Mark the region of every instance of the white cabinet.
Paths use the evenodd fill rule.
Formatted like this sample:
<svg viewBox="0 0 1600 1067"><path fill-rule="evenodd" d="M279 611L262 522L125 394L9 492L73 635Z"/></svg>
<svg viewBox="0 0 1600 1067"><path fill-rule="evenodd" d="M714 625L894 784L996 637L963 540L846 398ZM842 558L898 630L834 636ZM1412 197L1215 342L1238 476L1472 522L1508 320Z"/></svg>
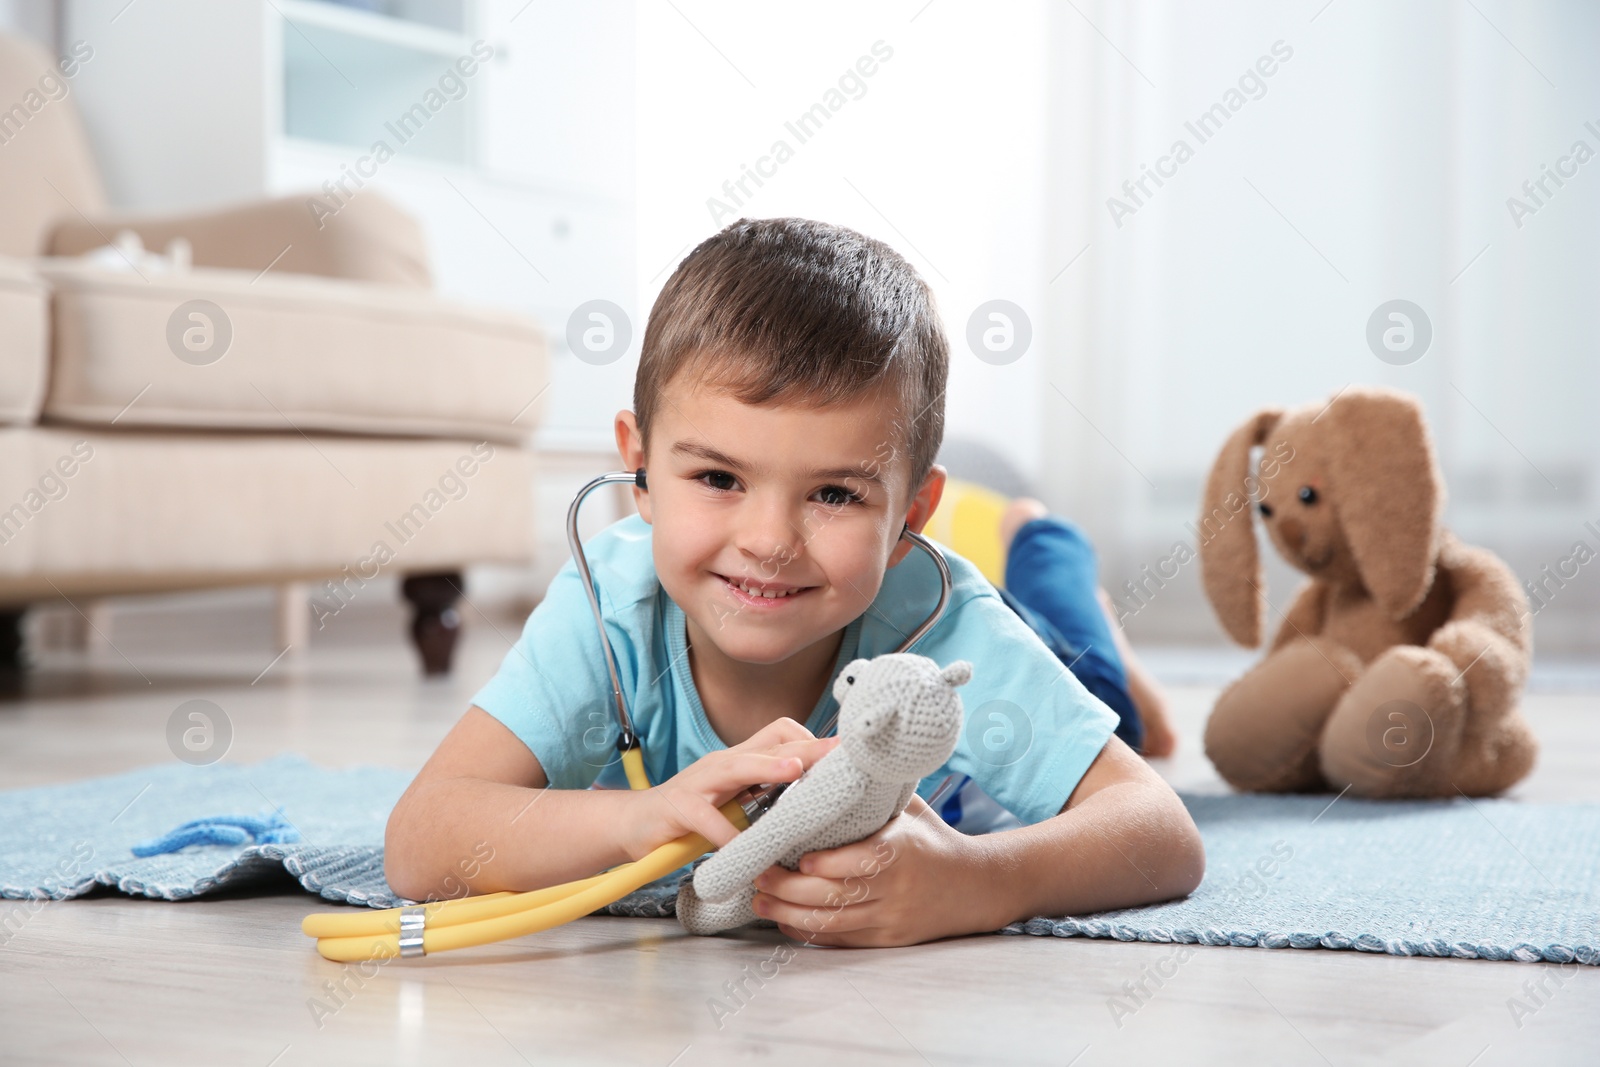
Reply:
<svg viewBox="0 0 1600 1067"><path fill-rule="evenodd" d="M486 171L631 204L635 194L635 83L633 6L625 0L578 4L540 4L538 16L525 0L483 0L487 42L506 60L493 66L483 112L482 165Z"/></svg>
<svg viewBox="0 0 1600 1067"><path fill-rule="evenodd" d="M380 142L395 152L470 167L478 159L474 136L485 103L484 70L494 51L476 36L472 4L458 0L430 21L388 16L325 0L273 0L282 17L278 35L281 40L282 134L286 137L365 150Z"/></svg>

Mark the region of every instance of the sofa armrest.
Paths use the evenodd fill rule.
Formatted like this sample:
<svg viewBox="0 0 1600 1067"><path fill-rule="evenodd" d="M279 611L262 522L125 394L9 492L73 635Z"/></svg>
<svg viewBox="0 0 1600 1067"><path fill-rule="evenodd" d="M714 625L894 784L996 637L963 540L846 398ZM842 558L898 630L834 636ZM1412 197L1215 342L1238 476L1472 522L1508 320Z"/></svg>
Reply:
<svg viewBox="0 0 1600 1067"><path fill-rule="evenodd" d="M75 257L105 244L123 229L135 231L146 248L161 253L172 239L182 237L191 244L193 265L237 269L256 274L271 265L274 272L319 275L430 290L433 286L422 228L410 214L370 189L347 201L339 212L314 214L308 206L316 197L292 196L195 213L176 215L111 214L87 220L74 214L64 217L51 231L43 254Z"/></svg>

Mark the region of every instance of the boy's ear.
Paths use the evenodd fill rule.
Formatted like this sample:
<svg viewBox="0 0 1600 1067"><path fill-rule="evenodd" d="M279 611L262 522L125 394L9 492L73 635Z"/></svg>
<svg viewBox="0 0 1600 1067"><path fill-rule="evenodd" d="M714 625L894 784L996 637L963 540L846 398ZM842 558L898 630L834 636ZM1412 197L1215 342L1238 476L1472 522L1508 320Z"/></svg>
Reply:
<svg viewBox="0 0 1600 1067"><path fill-rule="evenodd" d="M617 445L624 469L634 471L645 466L645 451L634 413L625 409L617 413L614 424ZM631 490L638 512L647 523L651 522L650 502L648 493L635 487Z"/></svg>
<svg viewBox="0 0 1600 1067"><path fill-rule="evenodd" d="M939 505L948 472L941 465L934 464L912 500L905 519L905 524L914 532L921 533ZM915 547L909 540L897 536L896 544L889 557L888 566L893 568Z"/></svg>

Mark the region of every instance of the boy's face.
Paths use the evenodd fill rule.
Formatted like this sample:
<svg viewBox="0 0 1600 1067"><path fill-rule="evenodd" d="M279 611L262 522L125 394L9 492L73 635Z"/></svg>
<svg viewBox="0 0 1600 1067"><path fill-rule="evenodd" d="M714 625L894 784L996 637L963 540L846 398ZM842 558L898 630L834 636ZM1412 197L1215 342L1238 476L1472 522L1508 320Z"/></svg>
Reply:
<svg viewBox="0 0 1600 1067"><path fill-rule="evenodd" d="M882 392L828 408L744 404L724 392L684 386L675 378L660 397L647 456L641 448L633 412L620 411L615 422L619 449L629 469L647 468L648 492L634 491L641 516L653 525L653 558L662 587L722 653L738 661L765 664L780 662L838 631L867 610L887 571L915 547L899 536L903 523L919 533L939 501L945 473L937 465L913 496L905 424L897 402Z"/></svg>

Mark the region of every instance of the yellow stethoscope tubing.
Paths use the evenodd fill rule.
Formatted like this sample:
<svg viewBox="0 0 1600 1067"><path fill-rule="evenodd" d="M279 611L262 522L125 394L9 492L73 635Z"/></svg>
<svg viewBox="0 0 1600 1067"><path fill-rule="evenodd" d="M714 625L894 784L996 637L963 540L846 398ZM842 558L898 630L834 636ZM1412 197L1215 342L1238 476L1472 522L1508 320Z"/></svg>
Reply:
<svg viewBox="0 0 1600 1067"><path fill-rule="evenodd" d="M637 746L623 751L621 755L622 763L630 789L635 790L642 790L652 788L645 767L642 749Z"/></svg>
<svg viewBox="0 0 1600 1067"><path fill-rule="evenodd" d="M584 879L542 890L519 893L507 891L430 902L422 905L429 926L444 926L495 918L526 908L553 902L598 882L607 872ZM302 923L302 932L315 938L399 934L399 908L356 914L322 912L307 916Z"/></svg>
<svg viewBox="0 0 1600 1067"><path fill-rule="evenodd" d="M516 938L559 926L589 914L709 852L714 846L697 832L661 846L642 859L586 879L527 893L512 893L438 902L432 906L422 937L423 955ZM317 951L332 962L351 962L400 956L400 908L359 915L330 913L308 916L301 926L304 932L317 937ZM718 809L740 831L747 826L743 809L736 799Z"/></svg>
<svg viewBox="0 0 1600 1067"><path fill-rule="evenodd" d="M422 905L428 929L487 921L560 902L600 884L618 874L635 871L636 864L651 861L656 852L640 861L625 863L600 874L544 889L519 893L509 891L431 902ZM355 914L325 912L309 915L302 921L302 933L319 939L353 939L389 935L399 938L401 907ZM702 848L681 862L662 871L662 875L712 849L702 836L694 833L659 847L655 852L700 844ZM749 825L746 815L736 798L719 809L740 831ZM639 750L633 750L638 775L645 775ZM625 894L650 881L653 877L621 891ZM607 899L595 907L612 902ZM633 788L649 788L647 777L645 786Z"/></svg>

